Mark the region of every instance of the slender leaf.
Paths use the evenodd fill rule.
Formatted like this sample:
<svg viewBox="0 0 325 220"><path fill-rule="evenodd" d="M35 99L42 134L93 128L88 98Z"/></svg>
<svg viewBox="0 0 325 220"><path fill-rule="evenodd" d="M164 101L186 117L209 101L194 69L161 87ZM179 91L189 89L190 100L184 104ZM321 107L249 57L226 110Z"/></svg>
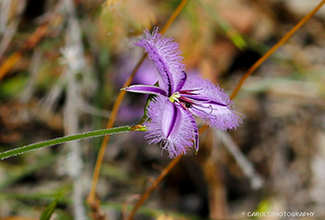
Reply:
<svg viewBox="0 0 325 220"><path fill-rule="evenodd" d="M56 199L52 201L43 211L40 217L40 220L49 220L54 212L56 208L58 201L57 199Z"/></svg>
<svg viewBox="0 0 325 220"><path fill-rule="evenodd" d="M142 131L142 130L138 128L143 126L139 125L135 125L137 126L125 126L108 129L97 130L78 134L74 135L66 136L59 138L48 140L49 141L40 142L28 145L10 150L0 153L0 160L6 159L7 158L25 153L31 151L45 147L56 145L69 142L83 139L87 138L91 138L100 136L116 134L131 131Z"/></svg>

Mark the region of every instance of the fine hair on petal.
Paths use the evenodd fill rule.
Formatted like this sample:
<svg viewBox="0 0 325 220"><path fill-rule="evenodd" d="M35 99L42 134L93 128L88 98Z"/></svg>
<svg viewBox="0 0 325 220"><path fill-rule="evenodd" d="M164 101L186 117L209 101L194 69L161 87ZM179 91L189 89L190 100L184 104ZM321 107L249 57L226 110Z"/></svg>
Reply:
<svg viewBox="0 0 325 220"><path fill-rule="evenodd" d="M163 118L163 113L166 109L166 105L176 105L170 102L167 97L161 95L157 95L148 105L147 112L148 116L151 120L146 122L146 126L148 131L145 137L148 139L150 144L155 144L160 143L162 148L168 151L170 158L173 158L181 154L185 154L193 145L193 133L194 133L191 121L190 115L186 113L184 109L181 106L177 105L177 110L182 114L179 116L181 121L180 126L177 132L177 135L172 135L168 137L164 134L163 129L163 125L165 118Z"/></svg>

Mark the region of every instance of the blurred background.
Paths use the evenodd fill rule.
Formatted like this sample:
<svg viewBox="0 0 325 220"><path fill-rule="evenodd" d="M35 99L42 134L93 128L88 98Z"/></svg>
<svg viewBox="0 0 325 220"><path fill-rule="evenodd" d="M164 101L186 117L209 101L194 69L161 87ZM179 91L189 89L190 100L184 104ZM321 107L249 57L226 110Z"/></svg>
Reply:
<svg viewBox="0 0 325 220"><path fill-rule="evenodd" d="M191 150L172 170L141 209L135 219L248 219L247 212L315 212L314 217L305 216L298 219L325 219L325 116L324 112L325 78L325 34L324 30L325 8L323 8L251 76L247 79L235 100L236 110L246 116L242 125L235 131L224 132L208 129L200 137L200 152L195 156ZM87 131L105 128L112 108L120 89L143 54L143 49L132 46L134 42L141 38L144 28L162 28L181 0L106 0L0 0L0 152L44 140ZM165 34L180 44L188 74L200 74L223 87L230 96L243 74L296 24L320 2L316 0L234 0L230 1L214 0L189 0L185 7ZM52 219L90 219L90 211L86 199L90 189L92 174L102 138L95 138L39 150L19 156L0 161L0 219L37 219L50 202L57 198L58 204ZM142 133L133 132L112 136L107 148L97 190L101 203L101 209L109 220L122 219L123 204L133 205L137 198L171 161L159 146L147 144ZM116 125L134 125L141 119L147 96L127 93L118 114ZM154 84L157 79L157 72L150 61L146 60L138 71L133 83ZM255 219L284 219L275 216Z"/></svg>

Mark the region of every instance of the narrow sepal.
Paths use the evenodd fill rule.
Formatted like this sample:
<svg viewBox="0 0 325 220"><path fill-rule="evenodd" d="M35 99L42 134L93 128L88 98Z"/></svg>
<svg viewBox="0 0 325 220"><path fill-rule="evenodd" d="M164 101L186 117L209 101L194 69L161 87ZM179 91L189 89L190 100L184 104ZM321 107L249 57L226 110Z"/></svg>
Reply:
<svg viewBox="0 0 325 220"><path fill-rule="evenodd" d="M161 88L156 86L146 85L133 85L122 89L129 92L140 93L147 94L162 95L166 96L167 95L165 90Z"/></svg>

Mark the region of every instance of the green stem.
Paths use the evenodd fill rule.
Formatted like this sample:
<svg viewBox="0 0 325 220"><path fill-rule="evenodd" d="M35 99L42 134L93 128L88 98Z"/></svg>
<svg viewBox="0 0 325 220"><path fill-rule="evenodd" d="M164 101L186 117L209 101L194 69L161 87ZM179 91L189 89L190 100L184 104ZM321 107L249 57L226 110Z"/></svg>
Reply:
<svg viewBox="0 0 325 220"><path fill-rule="evenodd" d="M78 134L74 135L57 138L50 140L36 143L17 148L0 153L0 160L6 159L7 158L25 153L31 151L45 147L56 145L69 142L83 139L87 138L91 138L100 136L109 135L126 132L131 131L144 131L145 127L141 125L136 125L134 126L125 126L107 129L97 130Z"/></svg>

